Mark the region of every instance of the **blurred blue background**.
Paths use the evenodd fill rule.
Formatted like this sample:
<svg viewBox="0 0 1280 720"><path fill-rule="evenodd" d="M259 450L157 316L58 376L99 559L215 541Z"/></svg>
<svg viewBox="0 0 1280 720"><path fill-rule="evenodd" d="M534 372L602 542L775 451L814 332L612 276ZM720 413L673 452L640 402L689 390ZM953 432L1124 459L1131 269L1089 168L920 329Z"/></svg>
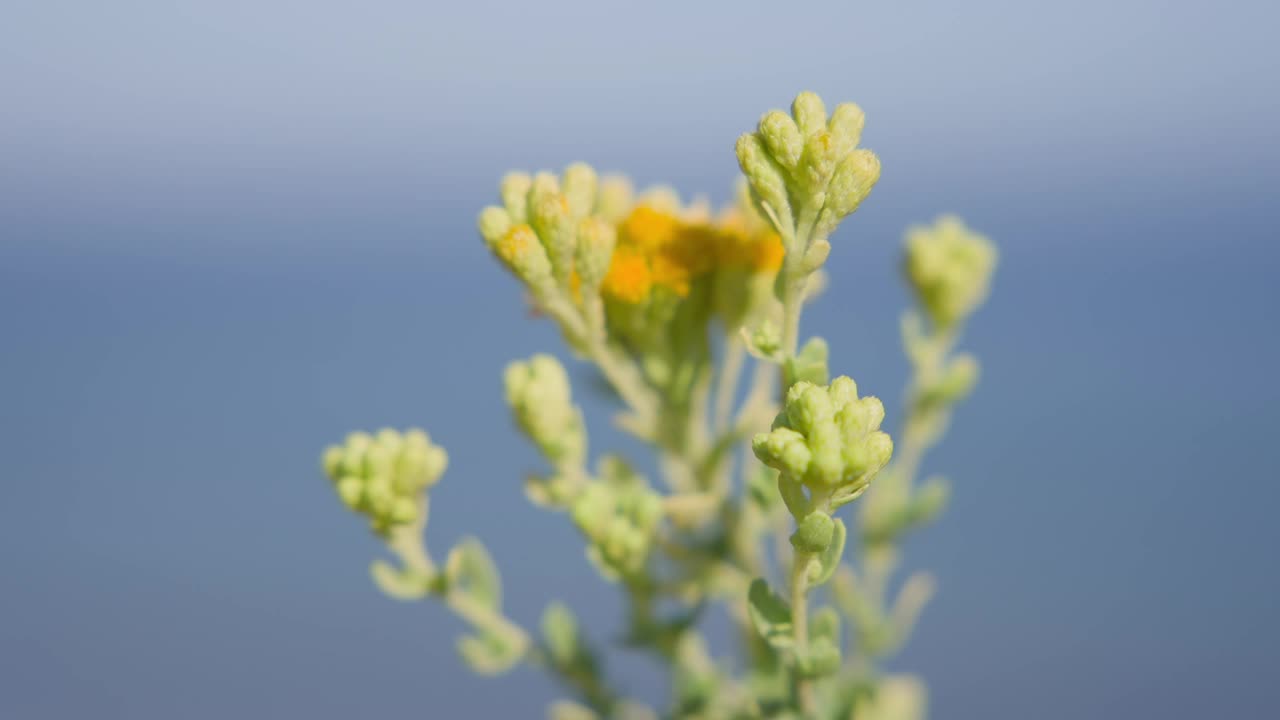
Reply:
<svg viewBox="0 0 1280 720"><path fill-rule="evenodd" d="M805 331L830 338L835 368L892 402L905 380L895 330L905 300L894 271L903 227L952 210L999 241L1003 255L993 296L963 341L986 365L982 386L926 469L951 475L958 491L949 515L909 545L908 565L934 569L941 589L898 667L926 675L939 718L1264 717L1275 713L1280 647L1277 502L1277 188L1280 184L1275 3L1160 2L646 3L16 1L0 9L0 441L6 473L0 511L0 718L539 717L558 691L530 670L499 681L470 676L453 653L462 624L438 607L397 604L378 595L365 572L380 546L337 502L316 468L319 449L355 427L423 425L451 450L452 469L438 489L429 539L437 554L470 531L485 539L503 569L511 614L529 626L552 597L569 596L598 638L620 626L616 591L596 580L566 519L528 506L519 480L538 460L510 429L498 383L506 361L560 345L551 327L528 318L516 285L486 257L472 222L508 168L558 168L577 159L725 201L736 173L732 140L802 88L861 104L869 116L863 143L882 156L883 182L834 240L832 289L806 318ZM646 659L623 656L611 668L642 696L661 697L661 679ZM603 422L608 408L588 402L593 421Z"/></svg>

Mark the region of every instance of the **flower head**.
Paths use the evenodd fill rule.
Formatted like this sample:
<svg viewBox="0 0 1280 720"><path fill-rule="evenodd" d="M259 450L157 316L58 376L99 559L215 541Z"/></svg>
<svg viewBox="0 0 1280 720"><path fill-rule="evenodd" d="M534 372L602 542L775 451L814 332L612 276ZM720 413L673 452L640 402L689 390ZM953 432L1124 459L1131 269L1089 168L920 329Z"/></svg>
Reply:
<svg viewBox="0 0 1280 720"><path fill-rule="evenodd" d="M884 416L883 404L875 397L858 398L855 381L842 375L825 387L805 381L797 382L788 390L783 411L776 418L771 431L757 435L753 442L754 453L764 463L817 493L844 497L857 496L889 461L893 446L891 438L879 429Z"/></svg>
<svg viewBox="0 0 1280 720"><path fill-rule="evenodd" d="M996 250L989 239L967 228L959 218L945 215L929 227L916 227L909 230L906 239L905 273L911 286L929 318L937 327L946 329L971 314L985 299L997 260Z"/></svg>
<svg viewBox="0 0 1280 720"><path fill-rule="evenodd" d="M322 461L323 467L344 504L354 511L368 517L375 532L385 533L395 526L412 523L421 517L422 493L437 482L447 465L448 459L444 450L431 442L430 437L423 430L413 429L402 432L387 428L372 435L362 432L351 433L341 445L333 445L325 450Z"/></svg>

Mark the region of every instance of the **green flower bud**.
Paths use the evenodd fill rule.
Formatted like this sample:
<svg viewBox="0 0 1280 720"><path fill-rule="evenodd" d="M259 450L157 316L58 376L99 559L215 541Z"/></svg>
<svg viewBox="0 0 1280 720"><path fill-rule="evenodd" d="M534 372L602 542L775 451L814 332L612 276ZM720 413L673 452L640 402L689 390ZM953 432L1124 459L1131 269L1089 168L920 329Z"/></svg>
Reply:
<svg viewBox="0 0 1280 720"><path fill-rule="evenodd" d="M830 132L823 130L808 136L805 140L803 153L797 172L797 179L801 190L808 196L812 197L825 192L834 172L837 164L842 158L837 155L837 147Z"/></svg>
<svg viewBox="0 0 1280 720"><path fill-rule="evenodd" d="M788 428L779 428L769 432L756 435L753 441L753 453L765 464L793 477L803 477L807 470L812 457L803 435Z"/></svg>
<svg viewBox="0 0 1280 720"><path fill-rule="evenodd" d="M601 484L593 484L588 486L578 497L572 506L570 514L573 521L580 530L589 537L597 536L611 510L612 498L607 488Z"/></svg>
<svg viewBox="0 0 1280 720"><path fill-rule="evenodd" d="M832 175L827 194L827 202L819 224L825 223L830 225L832 229L839 220L856 210L869 194L879 179L881 170L879 160L875 154L865 149L856 149L844 156Z"/></svg>
<svg viewBox="0 0 1280 720"><path fill-rule="evenodd" d="M792 103L792 114L801 133L807 137L827 128L827 117L824 103L816 93L806 91L799 94Z"/></svg>
<svg viewBox="0 0 1280 720"><path fill-rule="evenodd" d="M809 382L798 382L788 389L785 401L785 412L790 427L802 433L809 433L820 424L833 421L835 409L827 389Z"/></svg>
<svg viewBox="0 0 1280 720"><path fill-rule="evenodd" d="M334 445L326 448L322 456L322 467L326 475L335 480L339 479L341 473L344 451L341 446Z"/></svg>
<svg viewBox="0 0 1280 720"><path fill-rule="evenodd" d="M501 239L510 231L512 224L510 216L504 208L493 206L488 206L480 213L477 224L481 235L488 247L492 250Z"/></svg>
<svg viewBox="0 0 1280 720"><path fill-rule="evenodd" d="M561 192L558 180L550 173L538 173L533 180L528 197L528 206L531 225L544 246L551 265L553 275L562 287L566 287L573 268L574 243L574 226L568 200Z"/></svg>
<svg viewBox="0 0 1280 720"><path fill-rule="evenodd" d="M568 205L569 211L573 218L583 218L591 213L595 206L598 186L598 181L596 171L585 163L576 163L567 167L561 177L561 186Z"/></svg>
<svg viewBox="0 0 1280 720"><path fill-rule="evenodd" d="M337 480L336 488L340 498L344 505L353 510L357 510L360 506L362 500L364 489L364 484L361 478L354 476L346 476Z"/></svg>
<svg viewBox="0 0 1280 720"><path fill-rule="evenodd" d="M599 288L608 270L616 243L616 228L601 218L592 217L583 219L578 225L577 236L576 269L583 288L592 293Z"/></svg>
<svg viewBox="0 0 1280 720"><path fill-rule="evenodd" d="M526 362L512 362L503 374L507 401L521 430L537 445L552 463L558 465L579 465L585 456L586 448L585 432L579 411L572 403L568 376L560 362L550 355L538 354Z"/></svg>
<svg viewBox="0 0 1280 720"><path fill-rule="evenodd" d="M418 504L413 500L406 497L396 497L391 506L389 515L393 523L400 524L406 524L412 522L418 518Z"/></svg>
<svg viewBox="0 0 1280 720"><path fill-rule="evenodd" d="M839 407L845 407L858 399L856 382L847 376L839 376L830 383L828 390L833 402Z"/></svg>
<svg viewBox="0 0 1280 720"><path fill-rule="evenodd" d="M942 217L933 226L912 228L907 234L905 268L908 280L920 303L935 326L946 330L967 317L982 303L988 292L990 279L997 261L997 253L989 239L968 229L960 219L953 217Z"/></svg>
<svg viewBox="0 0 1280 720"><path fill-rule="evenodd" d="M757 134L761 139L775 161L782 167L789 170L796 167L804 147L804 139L794 120L785 113L776 110L765 114L759 122Z"/></svg>
<svg viewBox="0 0 1280 720"><path fill-rule="evenodd" d="M534 230L527 224L512 226L492 247L494 254L537 295L545 294L554 288L551 264L545 249Z"/></svg>
<svg viewBox="0 0 1280 720"><path fill-rule="evenodd" d="M781 169L770 156L759 136L749 133L741 136L736 143L736 151L739 164L749 183L755 199L761 206L762 214L784 225L775 229L781 232L792 223L792 216L787 191L787 184Z"/></svg>
<svg viewBox="0 0 1280 720"><path fill-rule="evenodd" d="M859 106L853 103L841 103L836 107L831 116L828 126L837 148L837 154L843 156L850 152L858 145L865 122L865 114Z"/></svg>
<svg viewBox="0 0 1280 720"><path fill-rule="evenodd" d="M592 554L609 573L624 575L635 573L642 568L647 557L652 537L662 513L660 498L643 484L619 484L607 482L594 482L586 487L574 502L570 512L573 521L591 544Z"/></svg>
<svg viewBox="0 0 1280 720"><path fill-rule="evenodd" d="M834 532L834 520L824 512L816 511L807 515L800 523L797 529L790 538L791 545L798 551L809 553L819 553L826 549L831 542Z"/></svg>
<svg viewBox="0 0 1280 720"><path fill-rule="evenodd" d="M390 429L382 429L375 435L359 432L350 434L344 444L326 449L324 456L325 471L333 481L339 498L349 509L367 516L375 532L384 533L396 526L415 522L420 518L423 492L437 482L447 465L447 456L444 450L432 444L426 433L420 430L410 430L403 433Z"/></svg>
<svg viewBox="0 0 1280 720"><path fill-rule="evenodd" d="M500 183L500 195L511 222L515 224L529 223L528 206L528 194L533 181L528 174L512 172L505 176Z"/></svg>

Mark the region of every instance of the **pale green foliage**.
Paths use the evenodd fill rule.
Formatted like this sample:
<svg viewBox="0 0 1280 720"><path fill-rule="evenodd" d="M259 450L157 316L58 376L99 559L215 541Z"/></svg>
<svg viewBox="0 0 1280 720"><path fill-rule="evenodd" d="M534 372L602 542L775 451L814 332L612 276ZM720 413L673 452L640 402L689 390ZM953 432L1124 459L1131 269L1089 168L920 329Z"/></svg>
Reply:
<svg viewBox="0 0 1280 720"><path fill-rule="evenodd" d="M517 430L536 448L546 467L525 479L526 495L541 508L564 513L581 534L587 558L626 601L625 627L614 644L593 643L566 603L549 603L534 635L503 613L501 579L495 563L478 539L463 539L436 565L424 543L430 489L444 471L447 456L422 431L357 433L325 451L322 464L343 504L369 520L397 562L374 561L372 579L388 596L407 601L436 599L464 619L471 629L457 644L461 658L477 672L496 675L524 662L546 670L573 696L550 705L547 716L559 720L740 719L923 720L927 695L919 679L881 673L881 663L905 644L935 585L923 572L895 584L901 538L940 514L951 492L944 478L916 481L925 452L942 437L955 407L976 385L980 369L974 356L952 351L966 320L986 297L996 261L993 245L952 217L908 232L903 268L917 305L902 322L903 343L913 370L900 430L889 438L883 405L844 374L831 379L829 345L819 336L800 341L800 311L823 287L832 231L867 198L881 174L878 157L859 146L866 118L848 102L829 111L817 95L802 92L788 112L770 111L736 145L745 180L734 204L717 215L704 203L683 204L673 189L658 187L637 194L629 182L574 163L560 173L510 173L499 184L500 203L481 210L477 226L486 246L522 285L532 306L558 326L572 355L594 370L622 408L615 422L654 450L653 484L618 453L591 458L584 412L573 401L569 371L547 353L509 364L504 375L505 397ZM670 669L671 698L655 710L633 700L605 665L606 650L645 652ZM739 629L737 659L714 657L699 629L709 607L725 607ZM847 527L837 510L861 496L858 522Z"/></svg>

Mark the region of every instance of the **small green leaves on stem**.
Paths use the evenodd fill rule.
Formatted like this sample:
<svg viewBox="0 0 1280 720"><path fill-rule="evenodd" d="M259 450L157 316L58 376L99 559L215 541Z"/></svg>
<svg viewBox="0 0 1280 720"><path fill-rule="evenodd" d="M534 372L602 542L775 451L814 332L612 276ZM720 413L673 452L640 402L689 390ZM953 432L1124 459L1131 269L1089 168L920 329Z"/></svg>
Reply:
<svg viewBox="0 0 1280 720"><path fill-rule="evenodd" d="M792 615L790 606L770 589L766 580L758 578L751 583L748 592L748 612L753 626L762 639L776 650L786 650L791 648L793 643Z"/></svg>
<svg viewBox="0 0 1280 720"><path fill-rule="evenodd" d="M818 385L825 385L829 382L828 369L828 345L821 337L810 338L795 357L787 358L784 364L784 384L787 389L798 382L806 382Z"/></svg>
<svg viewBox="0 0 1280 720"><path fill-rule="evenodd" d="M847 537L846 527L841 519L835 518L832 527L832 534L828 544L816 555L816 560L809 568L808 582L810 587L817 587L825 583L833 576L840 564L843 554Z"/></svg>
<svg viewBox="0 0 1280 720"><path fill-rule="evenodd" d="M479 605L490 610L498 610L501 606L501 581L492 559L482 543L474 538L465 538L449 552L444 571L446 592L459 592L466 595Z"/></svg>
<svg viewBox="0 0 1280 720"><path fill-rule="evenodd" d="M832 607L822 607L815 611L810 623L810 636L808 646L804 652L797 656L797 666L800 673L806 678L815 678L829 675L839 670L842 661L841 652L840 617Z"/></svg>

